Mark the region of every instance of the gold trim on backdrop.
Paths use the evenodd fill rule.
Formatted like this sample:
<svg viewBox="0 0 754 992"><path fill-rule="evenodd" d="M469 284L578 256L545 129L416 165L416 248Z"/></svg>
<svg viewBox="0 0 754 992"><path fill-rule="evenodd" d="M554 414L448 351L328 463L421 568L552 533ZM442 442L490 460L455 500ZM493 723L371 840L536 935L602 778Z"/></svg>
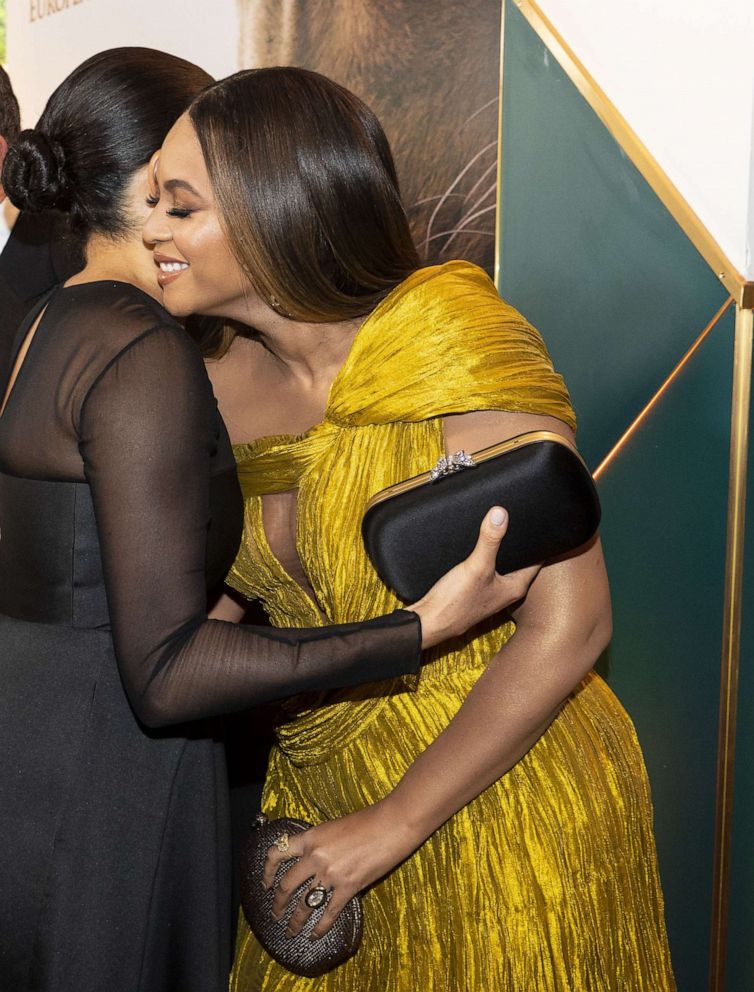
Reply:
<svg viewBox="0 0 754 992"><path fill-rule="evenodd" d="M739 308L736 315L732 401L723 632L718 748L716 815L710 960L710 992L725 992L725 982L733 800L733 780L739 675L748 444L752 364L753 311Z"/></svg>
<svg viewBox="0 0 754 992"><path fill-rule="evenodd" d="M748 281L737 271L708 230L628 123L568 45L534 0L514 0L516 6L614 138L739 305L745 308L754 307L754 282Z"/></svg>
<svg viewBox="0 0 754 992"><path fill-rule="evenodd" d="M662 384L599 464L593 474L593 478L597 480L629 440L688 362L734 301L732 297L728 298L699 335Z"/></svg>
<svg viewBox="0 0 754 992"><path fill-rule="evenodd" d="M502 177L503 105L504 40L505 34L505 10L506 0L500 0L500 33L499 66L498 101L498 135L497 158L497 176L495 228L494 280L496 288L500 293L501 279L501 260L502 248L501 244L502 216Z"/></svg>

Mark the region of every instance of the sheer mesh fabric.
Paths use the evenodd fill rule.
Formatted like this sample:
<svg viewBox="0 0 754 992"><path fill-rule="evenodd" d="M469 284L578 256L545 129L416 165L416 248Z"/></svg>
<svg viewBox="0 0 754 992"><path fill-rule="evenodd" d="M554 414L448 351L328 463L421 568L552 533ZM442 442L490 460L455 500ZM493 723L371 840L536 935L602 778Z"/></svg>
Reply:
<svg viewBox="0 0 754 992"><path fill-rule="evenodd" d="M94 505L114 644L123 680L137 715L149 725L161 725L219 714L304 691L329 689L389 678L418 670L420 633L417 615L402 611L362 624L291 630L244 627L206 619L207 588L221 580L233 560L240 534L242 508L232 452L195 344L152 298L125 283L97 282L58 289L28 317L17 338L16 351L41 310L46 307L0 421L0 471L25 478L89 483Z"/></svg>

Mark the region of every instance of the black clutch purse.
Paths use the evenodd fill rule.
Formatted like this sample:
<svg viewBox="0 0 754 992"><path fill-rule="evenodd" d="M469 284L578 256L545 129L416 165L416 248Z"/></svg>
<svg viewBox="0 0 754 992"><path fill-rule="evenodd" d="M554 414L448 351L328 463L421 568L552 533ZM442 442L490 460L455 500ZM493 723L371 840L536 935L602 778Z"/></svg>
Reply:
<svg viewBox="0 0 754 992"><path fill-rule="evenodd" d="M366 549L381 579L406 603L419 600L440 577L470 554L476 543L482 518L494 504L508 510L510 524L497 556L497 570L503 574L561 556L587 542L597 531L600 519L600 505L592 477L578 453L563 437L547 430L525 433L467 456L463 451L440 459L435 469L378 492L368 503L361 526Z"/></svg>
<svg viewBox="0 0 754 992"><path fill-rule="evenodd" d="M321 900L298 935L292 938L287 936L287 925L295 903L312 891L310 882L306 882L295 891L285 915L277 922L272 915L272 904L276 887L285 873L298 859L292 858L280 864L272 888L267 891L262 884L265 861L270 847L284 837L305 831L311 825L299 819L283 818L269 821L264 814L258 814L241 857L240 899L242 908L250 928L267 953L290 972L306 977L317 977L338 966L356 953L360 944L362 932L362 909L359 897L355 896L344 906L330 930L323 936L314 940L308 939L325 910L328 900L322 889Z"/></svg>

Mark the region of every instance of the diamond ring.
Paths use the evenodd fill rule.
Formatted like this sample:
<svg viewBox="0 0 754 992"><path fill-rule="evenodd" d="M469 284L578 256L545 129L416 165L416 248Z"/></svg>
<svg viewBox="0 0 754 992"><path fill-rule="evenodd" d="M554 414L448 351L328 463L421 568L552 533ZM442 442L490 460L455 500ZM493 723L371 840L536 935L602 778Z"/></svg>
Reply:
<svg viewBox="0 0 754 992"><path fill-rule="evenodd" d="M322 885L317 885L310 889L307 893L304 899L306 906L312 909L320 908L327 900L328 896L327 890Z"/></svg>

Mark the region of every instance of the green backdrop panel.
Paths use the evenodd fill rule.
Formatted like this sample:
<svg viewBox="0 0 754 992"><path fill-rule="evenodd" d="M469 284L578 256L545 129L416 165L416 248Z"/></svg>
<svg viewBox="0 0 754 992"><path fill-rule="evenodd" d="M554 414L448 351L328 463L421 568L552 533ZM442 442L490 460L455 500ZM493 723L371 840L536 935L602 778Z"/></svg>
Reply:
<svg viewBox="0 0 754 992"><path fill-rule="evenodd" d="M605 664L607 679L634 720L644 752L653 791L657 845L666 900L668 932L680 992L703 992L707 987L716 778L716 757L727 488L729 425L726 397L730 395L733 316L726 316L614 462L609 465L599 484L604 516L602 531L613 597L614 635Z"/></svg>
<svg viewBox="0 0 754 992"><path fill-rule="evenodd" d="M500 264L500 291L542 331L557 366L566 377L580 421L580 447L589 464L594 467L656 390L726 297L723 287L510 0L506 2L505 17Z"/></svg>
<svg viewBox="0 0 754 992"><path fill-rule="evenodd" d="M731 891L729 909L727 984L729 992L754 989L754 846L751 841L754 831L754 407L750 424L748 490L746 513L747 531L744 565L744 581L742 601L742 636L740 660L739 702L734 797Z"/></svg>
<svg viewBox="0 0 754 992"><path fill-rule="evenodd" d="M702 992L707 983L714 821L717 723L724 564L733 318L728 313L602 478L603 530L614 601L615 637L601 668L635 720L654 791L658 850L666 895L668 923L679 991ZM588 462L594 467L651 397L727 296L712 272L515 7L506 0L500 253L500 291L539 327L572 392L580 423L579 442Z"/></svg>

